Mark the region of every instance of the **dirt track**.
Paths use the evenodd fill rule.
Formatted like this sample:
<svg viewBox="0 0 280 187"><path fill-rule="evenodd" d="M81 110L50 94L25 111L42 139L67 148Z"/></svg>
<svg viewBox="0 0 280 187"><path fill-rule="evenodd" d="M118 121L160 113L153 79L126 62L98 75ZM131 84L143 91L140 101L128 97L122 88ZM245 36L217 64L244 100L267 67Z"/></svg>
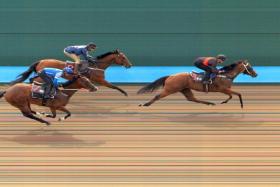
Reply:
<svg viewBox="0 0 280 187"><path fill-rule="evenodd" d="M186 101L180 93L159 101L149 108L141 108L136 105L151 98L154 94L150 95L138 96L135 93L139 86L120 86L129 92L129 97L124 97L116 91L101 87L100 92L92 94L84 91L80 92L73 97L68 107L73 114L72 118L64 122L58 122L51 118L52 125L48 127L23 117L18 110L9 105L1 98L0 103L0 186L18 185L22 186L22 182L32 183L41 182L42 186L48 185L52 186L56 185L72 187L68 183L75 185L83 181L83 186L138 186L142 185L151 186L175 186L175 182L180 186L233 186L267 186L267 183L276 183L270 185L280 186L280 86L235 86L235 90L242 92L245 106L243 111L240 107L239 101L235 96L230 103L225 105L207 106ZM196 97L218 103L228 97L221 94L212 94L196 93ZM42 108L32 107L39 111L46 110ZM15 182L8 185L4 182ZM39 186L37 184L27 186Z"/></svg>

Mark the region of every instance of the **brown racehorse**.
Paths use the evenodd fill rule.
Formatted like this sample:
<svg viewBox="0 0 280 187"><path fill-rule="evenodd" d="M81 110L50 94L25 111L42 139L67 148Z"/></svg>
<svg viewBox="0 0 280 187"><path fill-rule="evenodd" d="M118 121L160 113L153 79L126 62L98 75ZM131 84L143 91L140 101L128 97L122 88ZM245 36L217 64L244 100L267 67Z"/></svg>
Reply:
<svg viewBox="0 0 280 187"><path fill-rule="evenodd" d="M177 92L181 92L185 96L187 100L208 105L214 105L216 104L206 101L199 100L195 98L191 90L204 91L203 84L199 81L195 81L192 77L190 73L180 73L160 78L152 83L145 86L138 91L138 94L144 94L142 93L152 92L157 89L161 86L163 86L163 90L147 103L143 104L143 106L149 106L156 101L169 95ZM243 107L243 103L241 94L237 92L230 90L234 79L241 73L249 75L256 78L257 74L253 69L249 63L249 62L245 60L241 60L231 65L223 67L221 70L225 71L221 75L216 77L214 81L209 87L209 92L220 92L225 94L230 97L221 103L222 104L227 103L231 98L232 100L232 95L238 95L242 109Z"/></svg>
<svg viewBox="0 0 280 187"><path fill-rule="evenodd" d="M118 90L122 93L127 96L127 94L125 91L118 87L105 80L105 72L104 72L107 68L113 64L115 64L123 66L129 69L132 65L124 53L120 52L117 48L117 50L103 54L104 55L97 56L97 62L93 64L91 63L90 62L90 67L94 68L94 74L90 77L86 75L93 83L97 83L104 86L114 89ZM38 72L47 67L51 67L55 68L62 69L66 66L66 62L58 60L52 59L44 59L32 64L27 71L21 73L15 81L11 82L11 84L14 84L19 83L24 81L30 76L32 72Z"/></svg>
<svg viewBox="0 0 280 187"><path fill-rule="evenodd" d="M5 100L13 106L19 109L25 117L50 125L50 123L34 115L39 113L32 110L30 104L34 104L42 106L42 99L36 99L32 98L31 94L31 90L32 84L19 83L10 87L6 90L0 92L0 99L4 96ZM52 115L46 115L46 117L56 118L56 110L60 110L68 114L64 117L59 120L63 120L71 116L71 113L64 107L68 104L69 100L78 89L84 88L90 91L95 91L95 86L85 77L80 77L68 82L64 85L65 90L58 91L54 99L47 100L46 107L50 108Z"/></svg>

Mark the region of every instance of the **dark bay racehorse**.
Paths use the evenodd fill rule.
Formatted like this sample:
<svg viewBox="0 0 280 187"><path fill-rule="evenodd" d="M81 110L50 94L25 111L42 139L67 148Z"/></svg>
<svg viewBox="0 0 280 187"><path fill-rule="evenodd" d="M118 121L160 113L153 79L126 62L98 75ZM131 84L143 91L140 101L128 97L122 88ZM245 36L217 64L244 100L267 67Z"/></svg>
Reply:
<svg viewBox="0 0 280 187"><path fill-rule="evenodd" d="M142 106L149 106L156 101L169 95L177 92L181 92L185 96L187 100L208 105L214 105L216 104L206 101L199 100L194 97L192 90L200 91L204 91L203 85L200 81L196 81L192 78L191 73L180 73L172 75L163 77L157 80L152 83L145 86L138 91L138 94L149 93L147 92L152 92L162 86L163 86L163 90L152 99L148 102ZM230 90L234 79L241 73L249 75L256 78L257 74L253 69L249 63L249 62L245 60L241 60L233 64L226 66L220 69L226 71L221 75L226 77L217 76L214 81L213 84L209 85L209 92L220 92L225 94L230 97L221 103L227 103L231 98L232 100L232 95L238 95L242 109L243 107L243 103L241 94L237 92Z"/></svg>
<svg viewBox="0 0 280 187"><path fill-rule="evenodd" d="M114 89L118 90L122 93L127 96L127 94L125 91L118 87L105 80L105 72L104 72L107 68L113 64L115 64L123 66L129 69L132 65L129 60L124 53L120 52L117 48L115 51L106 53L97 57L97 62L95 63L89 63L90 67L95 72L90 77L87 73L86 75L93 83L97 83L104 86ZM20 74L16 80L10 83L13 84L19 83L24 81L30 76L32 72L38 72L47 67L62 69L66 66L66 62L54 59L43 59L31 65L28 70Z"/></svg>
<svg viewBox="0 0 280 187"><path fill-rule="evenodd" d="M30 105L33 104L37 105L42 106L42 99L36 99L32 98L31 94L32 84L18 83L5 90L0 92L0 99L4 96L5 100L13 106L19 109L25 117L50 125L50 123L34 115L39 113L32 110ZM71 113L65 107L68 103L70 99L79 89L84 88L90 91L94 91L96 89L93 85L90 80L85 77L79 77L64 84L65 90L58 91L54 99L47 100L46 107L50 108L52 115L46 115L46 117L56 118L56 110L64 111L67 115L59 120L63 120L71 116Z"/></svg>

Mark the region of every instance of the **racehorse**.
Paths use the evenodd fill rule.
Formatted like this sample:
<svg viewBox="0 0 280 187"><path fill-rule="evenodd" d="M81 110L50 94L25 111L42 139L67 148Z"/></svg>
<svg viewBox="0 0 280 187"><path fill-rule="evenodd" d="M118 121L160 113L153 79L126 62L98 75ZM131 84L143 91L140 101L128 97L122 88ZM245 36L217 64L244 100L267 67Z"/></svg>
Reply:
<svg viewBox="0 0 280 187"><path fill-rule="evenodd" d="M13 106L19 109L25 117L50 125L50 123L34 115L35 114L41 114L32 110L30 104L34 104L42 106L42 100L38 99L32 98L32 84L18 83L13 85L6 90L0 92L0 99L4 96L5 100ZM79 88L84 88L90 91L95 91L95 87L90 80L85 77L77 77L72 80L65 83L64 86L65 90L58 91L54 98L55 99L48 100L45 106L50 108L52 115L46 115L46 117L56 118L56 110L64 111L67 115L59 119L63 120L71 116L71 113L65 107L68 103L73 94L77 92Z"/></svg>
<svg viewBox="0 0 280 187"><path fill-rule="evenodd" d="M104 54L97 57L96 63L90 63L89 61L89 67L93 69L94 73L89 77L87 73L85 74L93 83L97 83L104 86L114 89L118 90L126 96L128 95L125 91L118 87L105 80L105 72L104 72L107 68L113 64L115 64L123 66L129 69L132 65L129 60L124 53L120 52L121 51L117 49L117 50L110 52ZM49 67L61 69L65 68L67 64L67 62L62 61L54 59L44 59L39 61L32 64L29 68L29 69L19 75L17 79L11 82L12 85L18 83L25 81L31 74L33 72L38 72L47 67Z"/></svg>
<svg viewBox="0 0 280 187"><path fill-rule="evenodd" d="M141 94L150 92L150 93L162 86L163 86L163 90L152 99L148 102L144 104L140 104L139 106L149 106L156 101L169 95L177 92L181 92L185 96L187 100L208 105L215 105L215 103L199 100L193 96L192 90L204 92L204 87L201 81L197 81L192 78L192 73L181 73L172 75L163 77L158 79L152 83L145 86L138 91L138 94ZM226 103L232 99L232 95L238 95L242 109L243 107L243 103L241 94L237 92L230 90L234 79L241 73L255 77L258 75L253 69L249 62L246 60L240 60L240 61L222 68L220 69L224 72L217 76L213 82L213 83L209 85L208 92L220 92L225 94L230 97L221 103L222 104Z"/></svg>

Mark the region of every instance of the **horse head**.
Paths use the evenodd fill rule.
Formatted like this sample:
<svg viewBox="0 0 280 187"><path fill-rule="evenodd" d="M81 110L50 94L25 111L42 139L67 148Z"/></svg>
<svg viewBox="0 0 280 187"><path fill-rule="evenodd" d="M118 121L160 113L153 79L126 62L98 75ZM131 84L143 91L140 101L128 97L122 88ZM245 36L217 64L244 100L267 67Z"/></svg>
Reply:
<svg viewBox="0 0 280 187"><path fill-rule="evenodd" d="M252 67L250 63L249 64L248 60L241 60L238 64L239 67L242 73L248 75L252 77L257 77L257 73L256 72Z"/></svg>
<svg viewBox="0 0 280 187"><path fill-rule="evenodd" d="M101 69L105 69L110 66L110 65L115 64L123 66L127 68L130 68L132 65L129 60L123 52L122 52L118 49L115 50L111 52L108 52L104 54L97 56L97 67Z"/></svg>
<svg viewBox="0 0 280 187"><path fill-rule="evenodd" d="M122 52L118 49L117 49L113 52L115 55L115 61L114 59L115 64L117 64L123 66L127 68L130 68L132 65L129 60L123 52Z"/></svg>

